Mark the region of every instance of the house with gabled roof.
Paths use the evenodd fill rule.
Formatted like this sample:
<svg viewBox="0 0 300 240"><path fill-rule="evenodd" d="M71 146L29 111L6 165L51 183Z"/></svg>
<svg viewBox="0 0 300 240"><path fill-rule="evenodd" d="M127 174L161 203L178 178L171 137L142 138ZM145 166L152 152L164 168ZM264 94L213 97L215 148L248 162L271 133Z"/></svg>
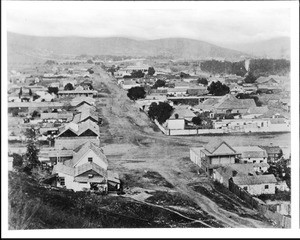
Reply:
<svg viewBox="0 0 300 240"><path fill-rule="evenodd" d="M277 181L274 175L273 174L270 174L266 175L240 176L232 177L231 181L236 185L243 189L251 194L251 195L256 196L263 194L275 194L275 192Z"/></svg>
<svg viewBox="0 0 300 240"><path fill-rule="evenodd" d="M95 103L95 99L90 97L85 97L80 96L73 98L71 101L71 105L75 107L78 107L84 104L86 104L91 106L93 105L94 107Z"/></svg>
<svg viewBox="0 0 300 240"><path fill-rule="evenodd" d="M213 172L213 170L221 166L224 166L230 164L234 164L238 162L237 158L238 154L235 149L231 147L228 143L221 139L217 138L217 139L210 142L206 145L204 147L198 148L191 148L190 151L190 156L191 160L201 167L209 176L212 176Z"/></svg>
<svg viewBox="0 0 300 240"><path fill-rule="evenodd" d="M226 112L235 113L245 113L251 108L256 107L256 103L255 103L254 99L238 99L232 95L230 94L228 94L224 96L218 101L218 103L213 106L214 110L214 112L219 113L228 113Z"/></svg>
<svg viewBox="0 0 300 240"><path fill-rule="evenodd" d="M73 149L84 143L88 141L90 141L99 146L100 144L100 133L99 126L94 122L89 119L85 121L77 124L73 122L71 122L59 129L59 133L57 137L55 139L55 148L58 149Z"/></svg>
<svg viewBox="0 0 300 240"><path fill-rule="evenodd" d="M267 163L267 158L268 156L266 150L261 148L257 146L234 146L233 148L239 153L239 157L241 162L244 163Z"/></svg>
<svg viewBox="0 0 300 240"><path fill-rule="evenodd" d="M92 121L96 123L99 123L100 121L100 119L97 112L96 112L91 108L84 108L86 109L81 108L81 112L75 113L74 117L73 118L72 122L79 123L80 123L84 122L88 120Z"/></svg>
<svg viewBox="0 0 300 240"><path fill-rule="evenodd" d="M73 189L74 191L91 190L97 190L103 192L107 192L109 184L110 181L112 186L116 187L115 191L120 188L120 180L117 173L114 173L108 170L108 162L106 157L101 148L93 143L89 141L73 149L73 155L72 159L57 163L54 167L52 173L57 176L56 187L64 187L68 189Z"/></svg>

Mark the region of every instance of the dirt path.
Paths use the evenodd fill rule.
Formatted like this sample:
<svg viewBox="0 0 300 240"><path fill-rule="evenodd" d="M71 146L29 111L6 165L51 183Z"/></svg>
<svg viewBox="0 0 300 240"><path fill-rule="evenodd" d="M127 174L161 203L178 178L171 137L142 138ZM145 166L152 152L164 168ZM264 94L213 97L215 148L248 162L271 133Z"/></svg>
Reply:
<svg viewBox="0 0 300 240"><path fill-rule="evenodd" d="M207 197L196 192L192 188L188 186L189 183L199 181L199 176L191 173L188 168L192 163L189 161L184 162L183 159L189 156L189 148L203 144L198 138L186 138L170 136L166 136L159 132L155 132L151 127L153 124L144 113L139 111L138 107L126 97L126 92L117 85L115 80L110 76L100 67L95 70L95 87L97 90L97 84L104 83L111 93L107 102L107 106L102 108L102 113L109 125L108 130L116 151L120 143L120 147L126 145L126 149L120 153L117 158L113 161L113 165L118 168L133 169L150 169L160 174L169 182L174 186L177 191L191 198L200 207L210 215L214 217L226 227L272 227L271 224L244 217L241 217L234 213L222 209L214 202ZM258 212L248 209L244 210L250 215ZM146 141L149 144L142 144Z"/></svg>

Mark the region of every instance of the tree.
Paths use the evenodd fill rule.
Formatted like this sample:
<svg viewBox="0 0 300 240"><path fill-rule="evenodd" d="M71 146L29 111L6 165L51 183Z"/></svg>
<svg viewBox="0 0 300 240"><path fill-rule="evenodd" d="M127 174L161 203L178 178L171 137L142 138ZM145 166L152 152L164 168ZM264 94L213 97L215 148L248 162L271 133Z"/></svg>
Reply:
<svg viewBox="0 0 300 240"><path fill-rule="evenodd" d="M21 155L15 153L14 152L12 156L13 158L13 167L16 168L18 167L22 167L23 163L23 159Z"/></svg>
<svg viewBox="0 0 300 240"><path fill-rule="evenodd" d="M192 120L193 124L197 125L201 125L202 121L202 119L201 118L197 116L198 117L193 117Z"/></svg>
<svg viewBox="0 0 300 240"><path fill-rule="evenodd" d="M19 98L21 98L22 94L22 88L21 86L19 93Z"/></svg>
<svg viewBox="0 0 300 240"><path fill-rule="evenodd" d="M93 64L94 62L90 59L88 59L87 62L89 64Z"/></svg>
<svg viewBox="0 0 300 240"><path fill-rule="evenodd" d="M53 93L57 95L59 90L58 87L48 87L48 93L51 94Z"/></svg>
<svg viewBox="0 0 300 240"><path fill-rule="evenodd" d="M190 75L183 72L180 73L180 78L185 78L190 77Z"/></svg>
<svg viewBox="0 0 300 240"><path fill-rule="evenodd" d="M159 87L163 87L167 84L166 83L164 80L158 79L152 87L153 89L157 89Z"/></svg>
<svg viewBox="0 0 300 240"><path fill-rule="evenodd" d="M33 90L29 89L29 96L32 96L32 91Z"/></svg>
<svg viewBox="0 0 300 240"><path fill-rule="evenodd" d="M208 85L207 91L208 89L209 93L210 94L211 94L215 96L222 96L230 92L230 88L224 84L223 84L219 81L217 82L212 82L209 87Z"/></svg>
<svg viewBox="0 0 300 240"><path fill-rule="evenodd" d="M38 158L38 154L39 150L36 146L36 132L34 128L32 127L33 128L26 129L25 135L27 138L27 151L25 155L25 163L27 168L31 170L39 165L40 165L39 159Z"/></svg>
<svg viewBox="0 0 300 240"><path fill-rule="evenodd" d="M132 87L134 88L130 88L128 91L127 95L131 100L135 100L139 99L144 98L146 97L146 93L143 87Z"/></svg>
<svg viewBox="0 0 300 240"><path fill-rule="evenodd" d="M254 76L252 72L249 72L249 73L244 80L245 83L254 83L255 82L257 78Z"/></svg>
<svg viewBox="0 0 300 240"><path fill-rule="evenodd" d="M38 111L34 110L31 115L32 115L33 118L41 116L40 115L40 113Z"/></svg>
<svg viewBox="0 0 300 240"><path fill-rule="evenodd" d="M169 119L172 113L173 109L172 105L171 107L167 102L159 102L158 104L155 102L153 102L150 106L148 112L149 117L153 120L156 119L160 124L164 123L167 119Z"/></svg>
<svg viewBox="0 0 300 240"><path fill-rule="evenodd" d="M153 76L155 73L155 69L153 67L149 67L148 70L148 75Z"/></svg>
<svg viewBox="0 0 300 240"><path fill-rule="evenodd" d="M202 84L206 86L208 85L208 80L205 78L198 78L197 82L200 84Z"/></svg>
<svg viewBox="0 0 300 240"><path fill-rule="evenodd" d="M64 90L74 90L74 88L72 84L71 83L67 83L64 88Z"/></svg>
<svg viewBox="0 0 300 240"><path fill-rule="evenodd" d="M144 77L145 74L141 71L143 70L137 70L139 71L133 70L131 74L131 78L140 78Z"/></svg>

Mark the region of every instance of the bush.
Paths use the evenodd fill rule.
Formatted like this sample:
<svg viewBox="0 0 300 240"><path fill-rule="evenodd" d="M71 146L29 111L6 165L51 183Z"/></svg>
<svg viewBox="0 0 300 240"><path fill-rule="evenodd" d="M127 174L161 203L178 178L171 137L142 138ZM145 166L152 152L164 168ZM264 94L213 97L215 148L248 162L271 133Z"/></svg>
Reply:
<svg viewBox="0 0 300 240"><path fill-rule="evenodd" d="M157 119L157 120L160 124L164 123L167 119L169 119L172 113L173 109L174 108L167 103L165 102L159 102L159 104L158 104L154 102L150 105L149 109L148 114L151 119Z"/></svg>
<svg viewBox="0 0 300 240"><path fill-rule="evenodd" d="M22 167L23 163L23 157L20 155L15 153L14 152L12 156L13 158L13 166L14 168L21 167Z"/></svg>
<svg viewBox="0 0 300 240"><path fill-rule="evenodd" d="M223 84L219 81L215 82L212 82L208 88L209 94L211 94L215 96L222 96L228 94L230 92L230 88L227 85Z"/></svg>
<svg viewBox="0 0 300 240"><path fill-rule="evenodd" d="M139 99L144 98L146 97L146 93L143 87L132 87L134 88L130 88L128 91L127 95L131 100L135 100Z"/></svg>
<svg viewBox="0 0 300 240"><path fill-rule="evenodd" d="M74 90L74 88L72 84L71 83L67 83L64 88L64 90Z"/></svg>
<svg viewBox="0 0 300 240"><path fill-rule="evenodd" d="M166 83L164 80L162 80L158 79L152 87L152 89L157 89L159 87L164 87Z"/></svg>

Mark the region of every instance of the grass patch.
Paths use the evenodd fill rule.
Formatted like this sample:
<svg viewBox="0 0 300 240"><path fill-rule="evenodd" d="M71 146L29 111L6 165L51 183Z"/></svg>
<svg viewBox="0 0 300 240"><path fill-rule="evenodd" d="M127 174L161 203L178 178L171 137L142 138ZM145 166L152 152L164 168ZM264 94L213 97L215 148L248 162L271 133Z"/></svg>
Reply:
<svg viewBox="0 0 300 240"><path fill-rule="evenodd" d="M131 170L130 172L123 174L122 180L124 183L126 188L127 187L147 187L160 186L170 188L174 188L174 186L163 178L158 172L149 171Z"/></svg>
<svg viewBox="0 0 300 240"><path fill-rule="evenodd" d="M38 184L36 180L23 173L9 172L9 229L42 229L75 228L144 228L177 227L183 227L191 221L169 211L131 200L131 199L119 196L101 196L89 193L60 190L50 190ZM196 227L205 227L199 225Z"/></svg>
<svg viewBox="0 0 300 240"><path fill-rule="evenodd" d="M228 211L233 212L237 214L242 217L247 217L252 219L265 221L267 219L266 218L259 214L251 215L245 212L245 210L241 208L244 207L249 208L249 205L245 202L244 202L231 192L219 183L214 183L214 184L213 188L208 190L207 188L199 185L191 187L197 192L207 197L216 203L219 207Z"/></svg>

